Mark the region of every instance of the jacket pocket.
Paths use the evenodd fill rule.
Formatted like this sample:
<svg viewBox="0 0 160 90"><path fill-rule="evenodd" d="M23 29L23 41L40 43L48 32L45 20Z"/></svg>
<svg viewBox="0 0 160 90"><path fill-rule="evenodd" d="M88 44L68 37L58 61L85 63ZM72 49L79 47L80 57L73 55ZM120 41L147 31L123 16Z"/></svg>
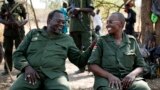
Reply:
<svg viewBox="0 0 160 90"><path fill-rule="evenodd" d="M124 58L123 62L126 68L127 67L133 67L135 58L135 53L133 52L124 52Z"/></svg>
<svg viewBox="0 0 160 90"><path fill-rule="evenodd" d="M48 54L49 53L51 53L55 55L64 56L66 57L67 55L67 46L64 45L66 44L56 42L55 45L51 45L47 47Z"/></svg>
<svg viewBox="0 0 160 90"><path fill-rule="evenodd" d="M101 62L104 67L115 67L116 63L116 57L115 53L108 53L104 54L102 58L102 62Z"/></svg>

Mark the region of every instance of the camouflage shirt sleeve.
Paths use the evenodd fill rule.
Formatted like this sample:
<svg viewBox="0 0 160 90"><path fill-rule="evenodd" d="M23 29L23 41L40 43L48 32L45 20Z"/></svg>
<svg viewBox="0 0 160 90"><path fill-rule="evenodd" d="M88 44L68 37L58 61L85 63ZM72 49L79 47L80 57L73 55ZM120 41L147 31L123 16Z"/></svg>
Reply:
<svg viewBox="0 0 160 90"><path fill-rule="evenodd" d="M101 65L102 56L103 52L103 48L102 39L99 39L97 43L94 47L92 51L92 53L88 61L88 64L94 64Z"/></svg>
<svg viewBox="0 0 160 90"><path fill-rule="evenodd" d="M69 48L68 53L68 57L71 62L72 63L79 67L80 68L84 67L87 63L88 62L88 58L90 57L92 49L90 48L89 48L85 51L82 53L76 46L73 40L73 38L71 42L72 44Z"/></svg>
<svg viewBox="0 0 160 90"><path fill-rule="evenodd" d="M19 6L21 10L21 12L19 13L22 18L23 16L23 19L26 19L26 13L27 15L25 7L24 8L23 4L20 4Z"/></svg>
<svg viewBox="0 0 160 90"><path fill-rule="evenodd" d="M19 70L22 71L23 71L24 67L28 66L29 65L28 61L26 57L27 56L26 53L27 50L31 40L33 33L35 33L35 30L31 30L25 37L16 50L13 54L12 58L13 58L14 67Z"/></svg>
<svg viewBox="0 0 160 90"><path fill-rule="evenodd" d="M1 18L5 19L3 18L5 18L5 15L4 15L7 10L6 7L7 9L7 5L5 4L3 4L1 8L0 14Z"/></svg>

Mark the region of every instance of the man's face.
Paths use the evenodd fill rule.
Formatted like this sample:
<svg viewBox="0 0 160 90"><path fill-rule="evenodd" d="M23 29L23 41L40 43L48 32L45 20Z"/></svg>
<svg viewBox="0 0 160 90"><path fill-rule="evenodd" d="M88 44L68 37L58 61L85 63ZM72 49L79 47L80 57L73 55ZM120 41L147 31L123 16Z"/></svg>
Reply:
<svg viewBox="0 0 160 90"><path fill-rule="evenodd" d="M108 20L106 22L106 27L108 31L109 34L114 34L120 31L122 23L121 22L116 15L113 15L109 16Z"/></svg>
<svg viewBox="0 0 160 90"><path fill-rule="evenodd" d="M127 6L125 6L124 11L127 12L128 12L129 7Z"/></svg>
<svg viewBox="0 0 160 90"><path fill-rule="evenodd" d="M52 32L58 34L60 33L64 25L65 21L64 15L61 13L56 12L51 20L49 20L48 25L48 26L51 31Z"/></svg>

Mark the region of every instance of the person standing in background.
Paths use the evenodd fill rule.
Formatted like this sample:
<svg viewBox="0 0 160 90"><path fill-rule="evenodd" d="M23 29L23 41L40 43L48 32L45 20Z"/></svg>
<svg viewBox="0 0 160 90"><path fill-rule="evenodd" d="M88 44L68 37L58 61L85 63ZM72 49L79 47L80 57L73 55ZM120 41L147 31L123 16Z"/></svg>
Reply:
<svg viewBox="0 0 160 90"><path fill-rule="evenodd" d="M26 11L23 5L19 3L14 1L15 0L7 0L8 2L7 4L5 3L2 5L0 15L0 23L4 24L5 28L4 26L4 32L3 34L4 38L3 43L4 51L4 55L5 63L7 63L10 71L12 71L12 57L13 45L15 44L16 49L21 42L23 38L25 33L24 29L24 25L26 24L28 20L26 18ZM3 74L1 75L6 75L10 72L8 72L6 64L4 66L5 71L1 73Z"/></svg>
<svg viewBox="0 0 160 90"><path fill-rule="evenodd" d="M91 19L90 15L91 17L90 13L93 12L94 8L93 5L92 0L69 0L69 6L68 11L70 18L70 36L74 39L74 43L75 42L77 47L82 51L87 49L87 47L91 44L92 40L92 34L90 26ZM79 71L76 73L83 72L85 71L85 65L84 68L79 68Z"/></svg>
<svg viewBox="0 0 160 90"><path fill-rule="evenodd" d="M62 11L65 18L65 23L62 30L63 31L61 32L66 34L68 31L68 21L69 19L67 11L67 2L63 2L63 5L61 9L59 10Z"/></svg>
<svg viewBox="0 0 160 90"><path fill-rule="evenodd" d="M130 35L134 35L134 31L135 33L134 28L134 24L136 21L136 15L135 11L132 10L130 4L126 4L125 7L125 11L128 15L127 19L126 17L126 21L125 32L124 30L125 33Z"/></svg>
<svg viewBox="0 0 160 90"><path fill-rule="evenodd" d="M102 22L100 14L99 16L100 11L101 10L97 9L95 14L94 12L92 13L93 19L93 24L95 33L100 36L100 32L102 29L103 22L102 24Z"/></svg>

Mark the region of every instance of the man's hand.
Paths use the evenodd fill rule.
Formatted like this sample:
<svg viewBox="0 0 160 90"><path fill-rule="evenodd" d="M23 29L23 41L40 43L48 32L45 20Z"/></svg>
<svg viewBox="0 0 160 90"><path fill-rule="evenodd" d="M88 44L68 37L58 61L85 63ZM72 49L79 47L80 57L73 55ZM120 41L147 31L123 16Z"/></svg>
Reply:
<svg viewBox="0 0 160 90"><path fill-rule="evenodd" d="M123 78L122 81L122 85L124 89L125 89L129 88L130 84L131 86L133 82L134 81L136 76L132 75L133 74L129 74Z"/></svg>
<svg viewBox="0 0 160 90"><path fill-rule="evenodd" d="M109 86L110 88L114 88L114 87L119 90L122 90L121 80L115 76L113 75L109 75L108 78L109 82Z"/></svg>
<svg viewBox="0 0 160 90"><path fill-rule="evenodd" d="M124 89L126 89L132 84L136 77L136 76L140 75L143 71L143 67L138 67L135 69L130 73L122 79L122 85Z"/></svg>
<svg viewBox="0 0 160 90"><path fill-rule="evenodd" d="M36 73L38 72L34 70L31 66L27 66L26 68L25 66L25 80L27 80L30 84L34 85L35 84L37 79L40 79L40 77L38 73Z"/></svg>
<svg viewBox="0 0 160 90"><path fill-rule="evenodd" d="M0 17L0 23L4 24L5 25L9 25L9 22L5 20Z"/></svg>
<svg viewBox="0 0 160 90"><path fill-rule="evenodd" d="M18 27L21 27L25 25L28 21L28 19L26 19L24 20L19 23L18 22Z"/></svg>
<svg viewBox="0 0 160 90"><path fill-rule="evenodd" d="M7 26L11 25L14 26L18 26L18 22L16 21L7 21L3 19L0 18L0 23L1 23Z"/></svg>
<svg viewBox="0 0 160 90"><path fill-rule="evenodd" d="M97 42L97 39L94 39L90 45L91 46L89 46L92 50L93 48Z"/></svg>
<svg viewBox="0 0 160 90"><path fill-rule="evenodd" d="M80 8L74 8L73 13L75 14L73 15L77 15L80 11Z"/></svg>

